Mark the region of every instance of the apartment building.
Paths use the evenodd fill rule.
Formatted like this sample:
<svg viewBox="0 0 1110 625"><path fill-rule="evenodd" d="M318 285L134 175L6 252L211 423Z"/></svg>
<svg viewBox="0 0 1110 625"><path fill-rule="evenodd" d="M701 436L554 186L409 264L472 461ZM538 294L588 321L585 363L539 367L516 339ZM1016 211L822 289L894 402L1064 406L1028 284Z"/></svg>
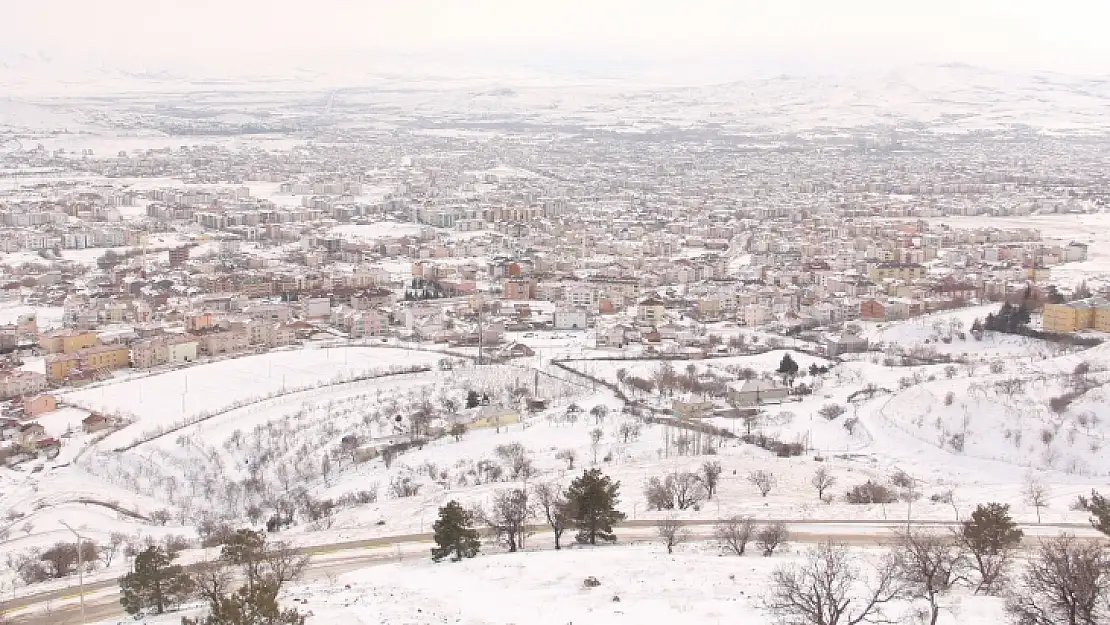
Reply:
<svg viewBox="0 0 1110 625"><path fill-rule="evenodd" d="M1044 305L1042 326L1045 331L1065 333L1075 332L1080 330L1091 329L1103 332L1110 332L1110 301L1097 297L1061 304L1048 304Z"/></svg>
<svg viewBox="0 0 1110 625"><path fill-rule="evenodd" d="M79 350L97 345L99 340L95 332L67 329L42 334L39 338L39 346L49 354L72 354Z"/></svg>
<svg viewBox="0 0 1110 625"><path fill-rule="evenodd" d="M278 347L292 344L295 340L295 333L291 326L285 323L271 322L252 322L247 326L251 345L263 345L267 347Z"/></svg>
<svg viewBox="0 0 1110 625"><path fill-rule="evenodd" d="M16 397L38 394L47 388L47 377L41 373L19 370L14 370L0 373L0 399L8 399Z"/></svg>
<svg viewBox="0 0 1110 625"><path fill-rule="evenodd" d="M49 354L45 360L47 378L51 381L57 381L64 380L73 370L98 371L108 371L128 367L131 361L129 348L122 345L98 345L78 350L72 353L61 353Z"/></svg>
<svg viewBox="0 0 1110 625"><path fill-rule="evenodd" d="M131 347L131 362L133 367L144 369L169 364L177 364L191 362L197 360L198 345L199 343L195 337L187 336L162 336L134 343Z"/></svg>
<svg viewBox="0 0 1110 625"><path fill-rule="evenodd" d="M212 356L245 351L249 346L249 332L237 330L230 330L207 333L197 336L200 354Z"/></svg>
<svg viewBox="0 0 1110 625"><path fill-rule="evenodd" d="M664 302L656 298L651 297L640 301L637 306L637 321L642 324L647 325L658 325L664 322L666 314Z"/></svg>

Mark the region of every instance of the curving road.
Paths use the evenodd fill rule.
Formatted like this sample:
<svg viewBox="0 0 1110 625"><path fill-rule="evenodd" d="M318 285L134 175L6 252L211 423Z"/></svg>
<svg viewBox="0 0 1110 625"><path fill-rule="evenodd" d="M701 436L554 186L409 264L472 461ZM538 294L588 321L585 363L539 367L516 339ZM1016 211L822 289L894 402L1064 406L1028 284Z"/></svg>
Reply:
<svg viewBox="0 0 1110 625"><path fill-rule="evenodd" d="M86 583L85 619L82 618L77 584L0 603L0 615L34 608L32 613L14 619L13 625L78 625L115 618L131 622L120 606L118 592L106 592L119 586L116 578ZM348 541L301 548L300 553L327 557L310 560L304 579L323 579L364 568L398 561L408 554L418 553L421 559L427 555L423 550L415 552L411 548L433 540L432 533L416 533L362 540ZM761 524L782 522L789 526L791 543L816 543L829 540L857 545L880 545L893 531L906 526L906 521L766 519L758 519ZM657 520L629 520L617 526L622 530L620 538L625 543L654 539ZM1022 525L1029 539L1055 531L1091 529L1089 525L1077 523L1043 523ZM682 525L694 528L691 533L694 539L711 538L711 527L718 520L681 520ZM958 526L954 521L914 521L914 527L948 528ZM551 549L550 541L539 542L533 539L530 551ZM536 535L551 533L545 526L535 526ZM65 605L53 607L60 602Z"/></svg>

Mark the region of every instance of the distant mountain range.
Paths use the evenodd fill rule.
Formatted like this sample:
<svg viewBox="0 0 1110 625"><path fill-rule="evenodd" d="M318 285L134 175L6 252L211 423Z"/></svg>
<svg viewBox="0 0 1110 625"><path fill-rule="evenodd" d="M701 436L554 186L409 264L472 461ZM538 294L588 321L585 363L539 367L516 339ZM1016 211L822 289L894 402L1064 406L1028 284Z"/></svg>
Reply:
<svg viewBox="0 0 1110 625"><path fill-rule="evenodd" d="M454 73L409 59L399 61L388 71L366 72L353 65L322 71L314 68L234 74L222 69L155 67L135 62L122 66L91 58L66 62L43 54L25 54L0 51L0 83L6 87L2 98L43 102L99 96L182 93L205 91L291 93L344 92L352 101L394 102L421 111L500 116L641 128L713 124L740 130L790 132L882 125L900 128L925 127L956 132L1022 126L1049 131L1102 133L1110 129L1110 77L1096 78L1047 73L1018 74L962 65L912 66L898 70L835 77L782 75L700 86L682 86L571 76L543 76L533 72L488 78L474 68ZM0 124L13 121L4 117L0 106Z"/></svg>

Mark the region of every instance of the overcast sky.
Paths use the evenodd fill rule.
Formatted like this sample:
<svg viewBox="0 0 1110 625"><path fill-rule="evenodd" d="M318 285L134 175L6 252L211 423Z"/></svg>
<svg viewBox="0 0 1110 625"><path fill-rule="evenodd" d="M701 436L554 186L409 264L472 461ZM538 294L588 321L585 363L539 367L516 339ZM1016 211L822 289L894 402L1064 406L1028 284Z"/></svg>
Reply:
<svg viewBox="0 0 1110 625"><path fill-rule="evenodd" d="M1045 70L1089 74L1110 73L1110 0L541 0L41 0L13 2L4 10L7 23L0 46L13 51L156 63L239 64L346 63L370 69L396 56L414 56L448 71L451 64L466 63L506 67L520 65L600 72L713 69L716 73L740 75L783 71L849 71L918 63L958 62L1011 70Z"/></svg>

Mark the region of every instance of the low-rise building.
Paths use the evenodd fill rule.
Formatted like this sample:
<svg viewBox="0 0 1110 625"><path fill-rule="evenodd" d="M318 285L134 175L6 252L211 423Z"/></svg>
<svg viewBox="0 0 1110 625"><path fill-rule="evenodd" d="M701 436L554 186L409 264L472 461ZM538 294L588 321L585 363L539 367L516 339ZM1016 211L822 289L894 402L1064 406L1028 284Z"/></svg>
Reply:
<svg viewBox="0 0 1110 625"><path fill-rule="evenodd" d="M212 356L245 351L249 346L249 336L247 332L238 330L230 330L207 333L197 336L200 354Z"/></svg>
<svg viewBox="0 0 1110 625"><path fill-rule="evenodd" d="M730 385L728 389L728 399L731 404L742 407L757 406L766 403L780 403L789 397L789 389L773 380L752 379Z"/></svg>
<svg viewBox="0 0 1110 625"><path fill-rule="evenodd" d="M34 417L41 414L54 411L57 407L56 400L51 394L39 394L24 398L22 406L25 417Z"/></svg>
<svg viewBox="0 0 1110 625"><path fill-rule="evenodd" d="M46 389L48 384L47 376L36 372L19 370L0 373L0 399L4 399L37 394Z"/></svg>
<svg viewBox="0 0 1110 625"><path fill-rule="evenodd" d="M556 330L584 329L587 327L588 319L586 311L582 310L556 310L554 313L553 325Z"/></svg>

